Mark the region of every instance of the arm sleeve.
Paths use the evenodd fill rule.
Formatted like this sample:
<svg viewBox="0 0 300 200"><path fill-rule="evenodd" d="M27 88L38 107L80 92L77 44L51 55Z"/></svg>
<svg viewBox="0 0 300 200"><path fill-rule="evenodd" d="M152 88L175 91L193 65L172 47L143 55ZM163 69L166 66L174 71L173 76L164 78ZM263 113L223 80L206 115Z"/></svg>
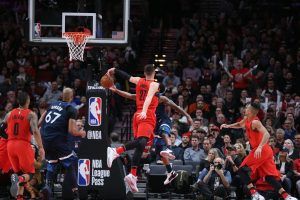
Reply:
<svg viewBox="0 0 300 200"><path fill-rule="evenodd" d="M117 76L125 80L129 80L131 76L131 74L130 76L127 72L117 69L115 69L115 72L116 76Z"/></svg>
<svg viewBox="0 0 300 200"><path fill-rule="evenodd" d="M68 106L67 109L67 115L68 119L72 119L76 120L77 118L77 110L72 106Z"/></svg>

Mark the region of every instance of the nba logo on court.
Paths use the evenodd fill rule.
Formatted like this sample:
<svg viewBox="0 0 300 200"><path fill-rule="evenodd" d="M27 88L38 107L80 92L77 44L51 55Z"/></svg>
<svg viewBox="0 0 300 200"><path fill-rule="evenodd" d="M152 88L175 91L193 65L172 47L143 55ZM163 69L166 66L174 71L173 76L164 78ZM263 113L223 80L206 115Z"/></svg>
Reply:
<svg viewBox="0 0 300 200"><path fill-rule="evenodd" d="M88 159L79 159L78 162L78 185L81 186L88 186L90 183L90 160Z"/></svg>
<svg viewBox="0 0 300 200"><path fill-rule="evenodd" d="M89 109L88 122L90 126L99 126L101 125L101 121L102 117L101 118L102 103L102 99L99 97L90 97L89 100Z"/></svg>

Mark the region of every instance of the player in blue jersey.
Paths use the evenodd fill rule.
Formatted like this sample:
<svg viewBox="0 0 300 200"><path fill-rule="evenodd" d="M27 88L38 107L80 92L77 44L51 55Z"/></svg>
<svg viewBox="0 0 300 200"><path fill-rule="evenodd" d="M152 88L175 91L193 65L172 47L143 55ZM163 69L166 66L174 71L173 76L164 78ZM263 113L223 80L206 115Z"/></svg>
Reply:
<svg viewBox="0 0 300 200"><path fill-rule="evenodd" d="M73 90L70 88L64 88L62 96L63 101L57 101L50 105L47 111L43 113L39 121L41 125L41 131L43 143L45 150L45 157L47 161L47 167L46 180L47 190L52 189L53 181L56 175L56 171L59 165L64 167L66 172L66 176L72 177L71 180L71 187L75 196L78 196L76 176L75 169L76 159L77 161L76 155L73 151L73 148L69 144L68 138L69 133L75 136L85 137L86 133L83 129L79 130L76 124L77 110L70 104L73 99Z"/></svg>
<svg viewBox="0 0 300 200"><path fill-rule="evenodd" d="M159 99L159 104L156 110L156 116L157 120L156 124L155 133L162 138L164 139L162 140L156 140L155 143L157 151L160 155L165 166L166 166L167 172L167 177L165 181L164 180L164 185L168 184L178 176L178 175L172 168L169 161L175 159L175 155L174 157L172 150L170 149L171 145L170 135L171 131L171 127L172 125L171 120L165 111L165 105L169 106L178 112L179 112L186 116L189 124L192 125L193 121L189 114L185 112L182 108L177 105L171 100L165 96L163 96L163 93L158 93L157 95ZM136 96L135 94L131 94L127 92L118 89L114 86L113 85L110 89L110 90L126 98L130 99L135 100ZM164 90L160 85L160 91L164 91ZM163 148L166 147L165 149Z"/></svg>

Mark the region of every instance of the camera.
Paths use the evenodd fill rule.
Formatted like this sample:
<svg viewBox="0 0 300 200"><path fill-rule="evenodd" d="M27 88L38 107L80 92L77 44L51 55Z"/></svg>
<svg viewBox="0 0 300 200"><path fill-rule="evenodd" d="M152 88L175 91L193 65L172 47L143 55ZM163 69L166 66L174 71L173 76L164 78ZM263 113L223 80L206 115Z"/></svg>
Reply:
<svg viewBox="0 0 300 200"><path fill-rule="evenodd" d="M219 169L218 170L222 169L222 164L216 164L218 165L214 165L215 169Z"/></svg>

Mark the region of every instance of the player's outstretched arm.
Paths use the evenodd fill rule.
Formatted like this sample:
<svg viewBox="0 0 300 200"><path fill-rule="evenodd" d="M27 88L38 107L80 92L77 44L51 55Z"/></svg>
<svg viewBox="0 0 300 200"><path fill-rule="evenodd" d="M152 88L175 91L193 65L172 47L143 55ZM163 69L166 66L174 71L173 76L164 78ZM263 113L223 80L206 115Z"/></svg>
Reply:
<svg viewBox="0 0 300 200"><path fill-rule="evenodd" d="M123 79L127 80L132 83L135 84L137 84L140 79L140 77L134 77L130 75L126 72L125 71L114 68L110 68L107 72L108 75L111 76L115 74Z"/></svg>
<svg viewBox="0 0 300 200"><path fill-rule="evenodd" d="M157 82L152 82L150 85L149 90L146 97L145 102L144 101L142 112L140 113L140 117L141 119L145 119L146 118L146 114L149 106L155 93L158 91L159 85Z"/></svg>
<svg viewBox="0 0 300 200"><path fill-rule="evenodd" d="M133 100L136 100L136 94L133 94L117 89L114 84L111 88L109 88L110 90L119 95L125 98Z"/></svg>
<svg viewBox="0 0 300 200"><path fill-rule="evenodd" d="M189 125L192 125L193 123L193 121L190 115L184 110L179 106L175 104L172 100L165 96L160 96L159 98L160 102L164 103L164 104L169 106L176 111L187 117L187 118Z"/></svg>
<svg viewBox="0 0 300 200"><path fill-rule="evenodd" d="M39 155L43 161L45 154L43 146L40 132L38 126L38 118L36 114L37 113L31 112L30 111L29 117L30 127L36 142L38 146L39 151Z"/></svg>
<svg viewBox="0 0 300 200"><path fill-rule="evenodd" d="M245 126L245 122L246 118L244 118L244 119L239 122L238 122L231 124L222 124L220 128L220 129L225 128L231 128L238 129L246 127Z"/></svg>

